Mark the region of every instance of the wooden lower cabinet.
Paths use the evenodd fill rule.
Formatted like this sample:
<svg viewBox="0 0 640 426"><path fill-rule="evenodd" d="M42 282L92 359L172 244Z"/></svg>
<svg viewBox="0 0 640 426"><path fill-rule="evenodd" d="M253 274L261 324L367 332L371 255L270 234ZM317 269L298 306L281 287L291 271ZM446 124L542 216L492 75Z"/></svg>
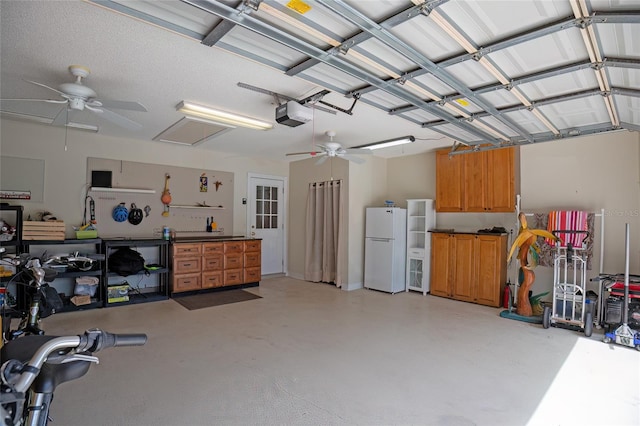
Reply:
<svg viewBox="0 0 640 426"><path fill-rule="evenodd" d="M171 294L176 293L258 282L261 278L261 240L256 240L187 243L174 243L172 249L171 263L172 267L171 282Z"/></svg>
<svg viewBox="0 0 640 426"><path fill-rule="evenodd" d="M506 281L507 265L506 259L507 253L507 235L448 233L432 233L431 264L431 295L444 297L496 307L500 307L501 295Z"/></svg>

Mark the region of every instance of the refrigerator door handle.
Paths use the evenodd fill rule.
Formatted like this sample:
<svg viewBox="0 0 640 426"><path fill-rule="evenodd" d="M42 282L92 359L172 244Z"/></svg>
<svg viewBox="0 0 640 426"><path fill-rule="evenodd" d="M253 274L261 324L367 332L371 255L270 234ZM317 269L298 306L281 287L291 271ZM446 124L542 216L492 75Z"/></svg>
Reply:
<svg viewBox="0 0 640 426"><path fill-rule="evenodd" d="M391 241L393 239L381 238L376 238L370 237L369 239L372 241L387 242Z"/></svg>

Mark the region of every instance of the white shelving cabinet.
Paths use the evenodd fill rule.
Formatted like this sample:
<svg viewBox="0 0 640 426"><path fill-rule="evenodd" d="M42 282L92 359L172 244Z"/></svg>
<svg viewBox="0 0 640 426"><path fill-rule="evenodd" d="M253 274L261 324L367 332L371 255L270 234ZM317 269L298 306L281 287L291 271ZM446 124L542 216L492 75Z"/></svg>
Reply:
<svg viewBox="0 0 640 426"><path fill-rule="evenodd" d="M431 242L429 231L436 227L435 202L431 199L409 199L407 202L407 238L406 291L412 290L422 292L424 296L428 291L429 293Z"/></svg>

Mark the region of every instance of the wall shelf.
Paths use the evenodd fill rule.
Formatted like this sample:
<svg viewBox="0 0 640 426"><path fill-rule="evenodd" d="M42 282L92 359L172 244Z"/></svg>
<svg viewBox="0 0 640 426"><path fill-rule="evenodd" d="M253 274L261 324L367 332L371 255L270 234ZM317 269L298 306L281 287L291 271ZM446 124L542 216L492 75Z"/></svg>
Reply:
<svg viewBox="0 0 640 426"><path fill-rule="evenodd" d="M200 209L219 210L224 210L224 207L216 206L204 206L184 205L176 205L172 204L167 207L171 208L190 209Z"/></svg>
<svg viewBox="0 0 640 426"><path fill-rule="evenodd" d="M132 193L156 194L156 190L151 189L131 188L117 188L97 187L90 187L90 191L95 192L109 192Z"/></svg>

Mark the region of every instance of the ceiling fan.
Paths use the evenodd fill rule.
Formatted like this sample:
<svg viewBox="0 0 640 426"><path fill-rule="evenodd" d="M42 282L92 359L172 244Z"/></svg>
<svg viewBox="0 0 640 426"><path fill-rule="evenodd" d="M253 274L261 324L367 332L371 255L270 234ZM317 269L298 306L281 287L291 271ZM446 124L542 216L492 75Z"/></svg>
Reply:
<svg viewBox="0 0 640 426"><path fill-rule="evenodd" d="M317 164L321 164L329 158L340 157L358 164L362 164L366 161L356 155L370 155L371 151L367 149L346 149L342 147L340 143L332 141L336 135L336 131L329 130L324 133L329 137L330 141L324 144L315 144L321 151L297 152L285 154L288 156L297 155L310 155L313 157L320 157L316 163Z"/></svg>
<svg viewBox="0 0 640 426"><path fill-rule="evenodd" d="M140 124L112 111L106 108L121 109L142 112L147 112L147 109L141 104L137 102L124 101L101 99L97 99L97 93L87 86L83 84L82 79L88 77L90 70L86 67L79 65L69 65L68 70L75 78L75 82L60 84L57 89L41 83L28 80L23 80L29 83L46 88L59 94L62 99L0 99L0 101L19 101L42 102L66 105L57 114L51 123L53 125L66 125L70 122L69 115L77 111L88 110L124 128L135 130L142 128Z"/></svg>

